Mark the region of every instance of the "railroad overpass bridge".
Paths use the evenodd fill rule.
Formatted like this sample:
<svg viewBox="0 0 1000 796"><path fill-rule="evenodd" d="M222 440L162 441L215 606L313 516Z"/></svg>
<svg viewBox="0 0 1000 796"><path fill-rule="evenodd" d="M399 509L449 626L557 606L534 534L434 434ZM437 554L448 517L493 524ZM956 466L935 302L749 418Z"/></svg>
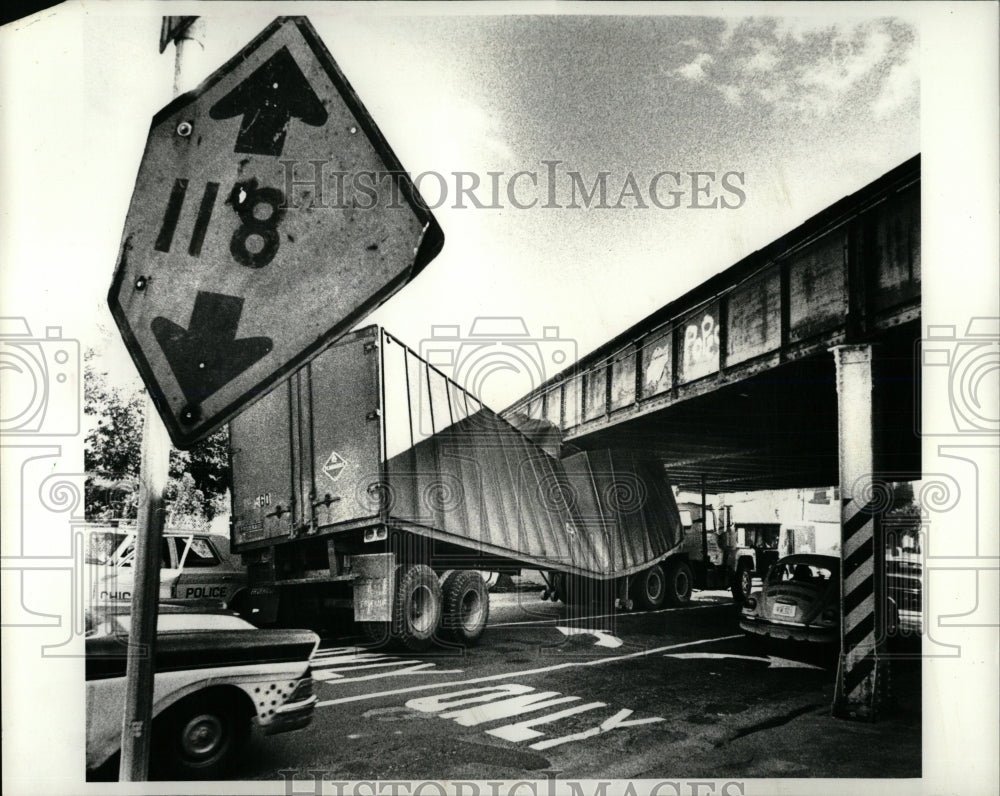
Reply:
<svg viewBox="0 0 1000 796"><path fill-rule="evenodd" d="M622 446L656 451L676 486L696 491L704 485L709 493L826 486L838 484L838 409L835 346L870 346L877 470L904 478L920 473L917 344L920 320L920 167L918 155L650 315L516 402L501 414L527 431L559 427L563 443L585 449Z"/></svg>
<svg viewBox="0 0 1000 796"><path fill-rule="evenodd" d="M653 313L542 385L501 414L532 436L560 438L563 448L638 447L657 454L674 484L684 489L713 493L839 485L841 497L841 655L834 706L837 716L871 719L878 717L889 671L885 658L886 594L883 582L885 546L876 480L914 480L920 475L919 359L921 258L920 239L920 164L918 155Z"/></svg>

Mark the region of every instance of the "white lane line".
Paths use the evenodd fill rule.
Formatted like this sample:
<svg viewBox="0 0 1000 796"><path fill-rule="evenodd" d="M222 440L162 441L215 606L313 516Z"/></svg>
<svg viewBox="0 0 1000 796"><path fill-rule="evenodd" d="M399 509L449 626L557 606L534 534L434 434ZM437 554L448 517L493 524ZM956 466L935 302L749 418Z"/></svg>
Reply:
<svg viewBox="0 0 1000 796"><path fill-rule="evenodd" d="M323 657L347 654L365 653L371 651L361 647L351 646L340 647L322 648L316 652L314 657Z"/></svg>
<svg viewBox="0 0 1000 796"><path fill-rule="evenodd" d="M711 604L681 607L674 607L641 612L615 613L574 618L564 617L554 617L549 619L491 624L487 625L490 629L504 627L512 627L529 625L546 624L554 625L585 621L590 621L596 619L616 617L621 618L632 616L645 616L677 611L687 611L715 607L725 603L711 603Z"/></svg>
<svg viewBox="0 0 1000 796"><path fill-rule="evenodd" d="M404 659L392 658L384 656L372 657L352 657L354 656L335 659L329 659L322 661L312 661L310 665L314 670L321 669L337 668L341 666L375 662L392 661L400 664L412 661L412 659Z"/></svg>
<svg viewBox="0 0 1000 796"><path fill-rule="evenodd" d="M363 694L318 702L316 706L321 707L358 701L362 701L435 688L440 688L494 681L550 672L565 669L597 665L653 655L687 647L745 637L742 633L709 639L705 639L660 647L617 656L608 656L586 661L567 662L534 669L513 671L461 681L452 681L444 683L434 683L380 692ZM345 682L341 679L337 684Z"/></svg>
<svg viewBox="0 0 1000 796"><path fill-rule="evenodd" d="M435 669L436 663L424 663L400 669L369 675L348 678L338 675L331 685L372 680L400 676L405 676L413 674L430 675L437 675L463 673L463 669ZM325 678L313 678L317 679L327 679Z"/></svg>
<svg viewBox="0 0 1000 796"><path fill-rule="evenodd" d="M421 661L416 661L412 660L386 660L377 662L346 666L336 666L323 669L323 673L330 672L337 672L376 668L407 666L418 664Z"/></svg>

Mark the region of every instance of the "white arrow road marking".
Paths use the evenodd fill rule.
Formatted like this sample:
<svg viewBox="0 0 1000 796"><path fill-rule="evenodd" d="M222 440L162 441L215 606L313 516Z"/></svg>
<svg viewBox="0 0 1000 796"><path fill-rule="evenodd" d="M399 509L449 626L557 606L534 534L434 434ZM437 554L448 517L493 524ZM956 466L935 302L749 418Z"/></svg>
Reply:
<svg viewBox="0 0 1000 796"><path fill-rule="evenodd" d="M823 670L821 666L774 656L761 657L735 654L703 652L705 653L676 653L663 655L667 657L682 659L736 659L749 660L769 663L769 668L802 668Z"/></svg>
<svg viewBox="0 0 1000 796"><path fill-rule="evenodd" d="M555 627L566 636L585 635L590 635L596 638L595 645L612 648L620 647L623 643L621 639L605 631L592 629L560 626Z"/></svg>

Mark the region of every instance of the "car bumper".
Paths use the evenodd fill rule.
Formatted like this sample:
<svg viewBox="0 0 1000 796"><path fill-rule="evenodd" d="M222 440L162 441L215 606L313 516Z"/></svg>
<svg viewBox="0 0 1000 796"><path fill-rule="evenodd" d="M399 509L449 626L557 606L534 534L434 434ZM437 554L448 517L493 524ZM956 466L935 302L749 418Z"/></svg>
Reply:
<svg viewBox="0 0 1000 796"><path fill-rule="evenodd" d="M277 708L267 723L260 726L265 735L271 735L304 728L311 722L318 699L315 694L305 699L285 704Z"/></svg>
<svg viewBox="0 0 1000 796"><path fill-rule="evenodd" d="M834 626L827 628L788 624L781 624L759 619L755 619L741 616L740 621L740 628L746 633L781 640L790 640L821 644L834 644L839 642L839 628Z"/></svg>
<svg viewBox="0 0 1000 796"><path fill-rule="evenodd" d="M905 632L920 633L923 631L922 611L917 611L899 610L898 615L899 629Z"/></svg>

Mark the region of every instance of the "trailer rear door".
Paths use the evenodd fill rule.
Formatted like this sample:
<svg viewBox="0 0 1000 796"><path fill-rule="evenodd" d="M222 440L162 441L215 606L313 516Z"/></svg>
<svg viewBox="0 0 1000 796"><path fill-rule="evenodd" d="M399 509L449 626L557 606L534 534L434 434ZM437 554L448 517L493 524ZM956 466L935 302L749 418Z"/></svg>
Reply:
<svg viewBox="0 0 1000 796"><path fill-rule="evenodd" d="M344 338L314 360L310 365L309 394L311 413L303 413L304 431L310 440L311 460L312 511L315 525L321 530L327 526L375 519L379 516L381 493L381 406L379 374L378 328L371 325Z"/></svg>
<svg viewBox="0 0 1000 796"><path fill-rule="evenodd" d="M253 404L230 423L230 437L233 490L232 542L235 548L289 536L296 519L296 487L292 456L294 389L295 376L292 380L275 388L270 394Z"/></svg>

